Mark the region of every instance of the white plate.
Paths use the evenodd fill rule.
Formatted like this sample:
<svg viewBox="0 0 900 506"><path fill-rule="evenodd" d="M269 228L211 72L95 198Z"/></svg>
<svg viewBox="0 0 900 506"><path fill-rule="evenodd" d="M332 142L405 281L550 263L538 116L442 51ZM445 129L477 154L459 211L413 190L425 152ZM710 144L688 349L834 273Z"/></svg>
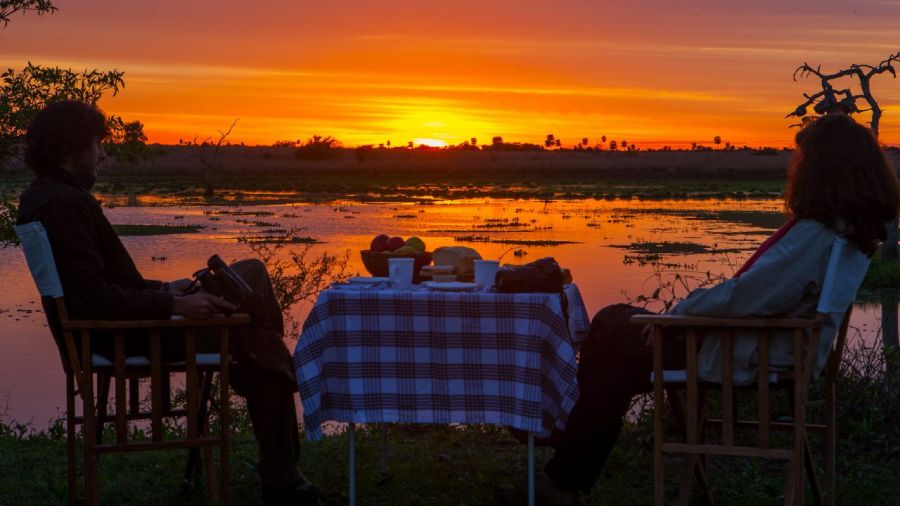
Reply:
<svg viewBox="0 0 900 506"><path fill-rule="evenodd" d="M470 291L479 287L476 283L457 282L459 281L441 283L432 281L424 281L422 285L433 290L446 291Z"/></svg>
<svg viewBox="0 0 900 506"><path fill-rule="evenodd" d="M352 284L373 284L385 282L389 282L389 277L350 277L345 281Z"/></svg>

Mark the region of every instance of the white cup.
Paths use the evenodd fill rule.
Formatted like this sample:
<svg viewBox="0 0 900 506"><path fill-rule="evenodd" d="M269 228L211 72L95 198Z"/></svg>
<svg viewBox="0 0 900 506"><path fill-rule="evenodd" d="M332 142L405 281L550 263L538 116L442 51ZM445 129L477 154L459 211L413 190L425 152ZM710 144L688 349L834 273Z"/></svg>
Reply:
<svg viewBox="0 0 900 506"><path fill-rule="evenodd" d="M475 283L481 287L488 287L494 285L496 275L499 269L499 261L491 260L475 260L474 263Z"/></svg>
<svg viewBox="0 0 900 506"><path fill-rule="evenodd" d="M403 257L405 258L391 258L388 260L389 264L389 273L390 283L393 288L408 288L412 285L415 258Z"/></svg>

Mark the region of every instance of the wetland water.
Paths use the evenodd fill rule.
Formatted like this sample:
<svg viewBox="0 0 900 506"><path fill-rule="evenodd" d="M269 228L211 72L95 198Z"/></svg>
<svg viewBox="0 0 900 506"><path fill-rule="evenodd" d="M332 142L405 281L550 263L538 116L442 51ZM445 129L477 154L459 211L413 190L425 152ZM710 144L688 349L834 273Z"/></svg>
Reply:
<svg viewBox="0 0 900 506"><path fill-rule="evenodd" d="M239 207L205 206L141 206L105 208L105 212L113 224L202 226L198 233L122 237L125 244L145 278L169 280L189 276L214 252L229 261L253 256L249 246L236 240L240 237L271 235L278 230L302 228L297 235L311 237L321 242L312 246L312 252L351 253L349 272L365 273L358 254L378 234L422 237L430 250L444 245L464 245L477 249L484 258L519 264L551 255L572 271L591 315L605 305L652 294L658 285L657 271L668 281L676 274L705 277L705 272L730 275L782 221L780 200L718 199L696 200L576 200L554 201L487 199L404 203L333 202L328 204L259 205ZM20 248L0 249L0 350L0 415L41 428L64 411L64 375ZM851 336L872 343L880 342L881 310L878 305L860 305L854 313ZM295 309L301 322L312 305L307 304ZM289 336L285 343L292 351L297 336ZM548 246L550 241L571 242Z"/></svg>

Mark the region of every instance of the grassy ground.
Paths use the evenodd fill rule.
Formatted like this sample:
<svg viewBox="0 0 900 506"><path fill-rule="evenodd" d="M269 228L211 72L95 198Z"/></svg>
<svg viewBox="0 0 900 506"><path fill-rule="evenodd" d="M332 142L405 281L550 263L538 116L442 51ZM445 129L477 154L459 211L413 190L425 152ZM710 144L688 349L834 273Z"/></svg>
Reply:
<svg viewBox="0 0 900 506"><path fill-rule="evenodd" d="M382 479L379 468L381 434L372 426L358 431L358 497L363 505L469 505L496 504L495 491L500 487L515 487L525 484L527 450L502 429L487 426L461 427L394 425L389 427L389 473ZM25 434L5 424L0 442L0 505L62 504L66 498L66 463L63 431L57 426L45 432ZM900 442L895 434L879 434L872 424L864 429L842 417L838 467L838 505L892 505L900 495L900 458ZM179 490L185 451L162 451L102 457L101 461L102 499L104 504L208 504L203 490L186 495ZM652 503L652 431L646 418L626 425L594 490L584 501L590 505L636 505ZM709 461L712 480L718 503L726 505L776 504L782 492L781 464L743 459L720 458ZM314 443L303 441L302 467L306 475L326 492L325 504L347 504L347 437L344 433ZM254 471L256 447L248 431L237 434L232 444L231 503L252 505L260 503ZM681 459L670 458L667 463L667 489L674 495L680 478ZM537 451L539 465L543 456Z"/></svg>

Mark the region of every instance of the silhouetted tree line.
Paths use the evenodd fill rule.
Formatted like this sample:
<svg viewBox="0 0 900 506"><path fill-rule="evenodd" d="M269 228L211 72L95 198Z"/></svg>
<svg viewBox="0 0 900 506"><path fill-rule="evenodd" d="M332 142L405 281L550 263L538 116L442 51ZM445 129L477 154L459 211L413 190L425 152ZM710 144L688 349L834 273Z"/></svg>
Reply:
<svg viewBox="0 0 900 506"><path fill-rule="evenodd" d="M277 148L292 148L297 159L308 160L326 160L340 157L342 152L352 150L357 160L362 161L375 157L378 152L391 150L442 151L548 151L571 152L622 152L628 154L639 152L704 152L723 151L730 152L739 151L762 155L774 155L789 148L738 146L727 141L723 142L719 135L712 140L715 147L694 142L688 147L677 148L667 145L659 147L641 147L625 139L620 140L608 139L605 135L600 137L601 141L591 146L589 137L584 137L570 148L564 146L561 139L553 134L548 134L543 144L520 142L505 142L502 136L494 136L488 144L479 144L477 138L473 137L458 144L438 147L421 144L417 146L411 141L404 145L392 147L390 141L376 145L370 144L347 148L338 140L331 136L314 135L306 140L283 140L275 142L271 146Z"/></svg>

